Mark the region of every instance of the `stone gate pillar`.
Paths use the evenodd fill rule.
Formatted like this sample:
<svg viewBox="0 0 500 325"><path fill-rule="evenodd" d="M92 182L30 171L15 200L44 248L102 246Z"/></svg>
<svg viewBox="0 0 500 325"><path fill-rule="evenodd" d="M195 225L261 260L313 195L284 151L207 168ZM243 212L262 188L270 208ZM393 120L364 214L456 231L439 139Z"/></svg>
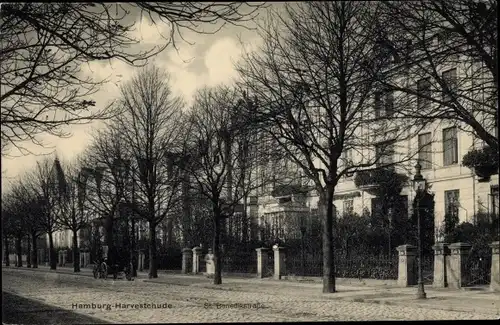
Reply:
<svg viewBox="0 0 500 325"><path fill-rule="evenodd" d="M192 249L193 255L192 272L193 274L197 274L200 272L201 256L202 252L202 248L200 247L195 247Z"/></svg>
<svg viewBox="0 0 500 325"><path fill-rule="evenodd" d="M500 242L496 241L489 245L492 249L492 254L491 275L491 279L490 286L491 290L496 291L500 291L500 255L499 246Z"/></svg>
<svg viewBox="0 0 500 325"><path fill-rule="evenodd" d="M411 245L402 245L397 247L398 255L399 259L398 268L398 281L397 279L398 286L405 287L411 286L417 284L416 270L415 265L416 250L416 246Z"/></svg>
<svg viewBox="0 0 500 325"><path fill-rule="evenodd" d="M433 287L438 288L443 288L448 286L447 279L447 259L449 259L449 250L448 243L437 243L433 246L434 252L434 268L433 283Z"/></svg>
<svg viewBox="0 0 500 325"><path fill-rule="evenodd" d="M193 251L189 248L184 248L182 251L182 274L186 274L190 273L192 269L193 255Z"/></svg>
<svg viewBox="0 0 500 325"><path fill-rule="evenodd" d="M465 284L466 278L466 265L465 265L471 246L470 244L458 242L459 243L452 243L449 247L451 251L449 262L447 266L447 280L449 287L457 289L461 288Z"/></svg>
<svg viewBox="0 0 500 325"><path fill-rule="evenodd" d="M279 247L278 245L274 245L276 246L273 246L274 256L274 278L278 280L282 278L282 276L286 275L286 265L285 261L286 257L285 248L283 247Z"/></svg>
<svg viewBox="0 0 500 325"><path fill-rule="evenodd" d="M268 261L269 259L268 254L269 248L258 248L256 249L257 255L257 277L260 278L264 278L264 277L268 270Z"/></svg>

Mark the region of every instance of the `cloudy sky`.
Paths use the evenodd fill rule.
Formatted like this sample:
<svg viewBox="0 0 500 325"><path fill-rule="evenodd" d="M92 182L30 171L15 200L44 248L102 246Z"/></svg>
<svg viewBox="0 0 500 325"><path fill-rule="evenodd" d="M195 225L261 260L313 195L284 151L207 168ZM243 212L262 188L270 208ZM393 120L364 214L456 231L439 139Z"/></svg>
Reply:
<svg viewBox="0 0 500 325"><path fill-rule="evenodd" d="M240 59L242 52L241 40L245 48L252 50L258 46L260 39L256 31L230 25L226 25L222 30L213 35L203 35L188 31L183 32L184 38L192 44L178 43L178 53L174 48L170 47L152 60L149 64L155 64L167 70L171 75L172 88L175 94L183 96L188 105L192 102L193 96L197 89L204 86L211 86L223 83L230 84L235 77L234 63ZM119 85L124 83L133 76L137 68L133 68L124 63L118 61L109 63L97 62L83 68L85 72L99 78L109 77L110 80L95 97L97 105L105 105L115 98L119 92ZM53 149L44 150L29 144L25 144L26 148L40 154L46 154L54 151L61 159L67 161L81 153L90 142L92 129L98 127L97 122L91 125L75 126L71 127L72 138L62 139L49 136L43 138L45 144ZM40 156L24 156L26 157L6 158L2 157L2 189L6 189L10 182L25 171L31 169ZM165 42L158 33L158 28L148 20L143 18L142 22L136 26L136 35L141 41L141 47L149 47ZM159 31L164 33L167 29Z"/></svg>

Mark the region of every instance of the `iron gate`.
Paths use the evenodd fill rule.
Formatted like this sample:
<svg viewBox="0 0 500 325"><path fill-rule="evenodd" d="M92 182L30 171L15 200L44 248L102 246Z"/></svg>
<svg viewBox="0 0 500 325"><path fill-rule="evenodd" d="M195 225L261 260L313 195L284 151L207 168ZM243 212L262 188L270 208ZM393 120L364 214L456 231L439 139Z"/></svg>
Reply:
<svg viewBox="0 0 500 325"><path fill-rule="evenodd" d="M485 285L489 285L491 280L491 269L492 255L491 251L487 252L486 250L478 251L472 249L466 260L465 265L465 270L464 281L463 286L468 287L472 286Z"/></svg>

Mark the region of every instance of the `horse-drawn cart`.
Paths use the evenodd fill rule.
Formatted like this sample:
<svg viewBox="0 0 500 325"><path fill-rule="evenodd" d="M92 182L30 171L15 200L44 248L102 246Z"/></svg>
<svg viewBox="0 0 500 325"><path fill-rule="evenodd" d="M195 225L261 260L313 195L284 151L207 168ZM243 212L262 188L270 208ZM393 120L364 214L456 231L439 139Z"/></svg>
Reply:
<svg viewBox="0 0 500 325"><path fill-rule="evenodd" d="M113 279L117 279L119 275L120 276L125 276L126 279L130 281L133 279L133 264L128 253L128 251L122 248L117 248L115 246L112 250L108 252L108 246L103 246L100 254L98 254L98 260L94 263L93 272L94 278L98 278L107 279L108 275L113 275Z"/></svg>

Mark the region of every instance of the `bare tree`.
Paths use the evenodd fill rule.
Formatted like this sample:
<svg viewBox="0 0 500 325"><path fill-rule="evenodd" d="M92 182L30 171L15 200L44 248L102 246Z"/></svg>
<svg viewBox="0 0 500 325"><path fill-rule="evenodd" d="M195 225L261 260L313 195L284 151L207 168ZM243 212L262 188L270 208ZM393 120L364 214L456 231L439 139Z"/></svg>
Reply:
<svg viewBox="0 0 500 325"><path fill-rule="evenodd" d="M122 109L122 114L116 118L116 122L113 126L127 144L129 155L136 158L137 168L132 169L132 177L135 184L137 205L145 208L134 207L137 214L149 223L150 259L149 278L157 278L157 252L156 233L158 225L170 217L173 210L180 202L180 194L181 180L179 169L173 164L180 149L181 132L182 128L181 109L183 105L182 99L173 95L170 86L169 75L158 68L153 66L140 71L131 81L122 87L119 103ZM131 201L128 196L126 200Z"/></svg>
<svg viewBox="0 0 500 325"><path fill-rule="evenodd" d="M319 195L318 207L322 210L323 226L322 236L323 248L323 293L336 292L335 283L334 245L335 213L333 203L336 186L343 177L362 169L372 169L392 166L411 157L406 147L411 128L393 124L390 118L398 99L398 93L389 93L383 102L377 97L378 91L382 91L371 75L365 72L364 66L371 65L375 70L384 68L376 42L378 33L375 22L369 18L381 11L378 3L368 2L343 1L339 2L313 2L285 5L282 12L272 11L261 33L264 42L259 53L247 53L238 68L243 80L243 87L247 87L258 99L248 116L250 120L260 123L276 144L286 153L288 160L299 166ZM387 115L379 114L382 105Z"/></svg>
<svg viewBox="0 0 500 325"><path fill-rule="evenodd" d="M0 12L1 46L0 55L1 65L1 122L2 154L7 154L9 148L15 147L23 154L30 153L21 144L27 140L43 147L39 134L46 133L61 137L70 136L65 125L88 123L95 119L108 118L114 114L101 103L96 103L92 97L104 81L81 75L81 65L93 61L117 59L136 66L144 65L149 58L159 53L171 45L176 48L176 40L182 37L183 29L201 33L215 33L227 23L240 26L256 17L260 8L264 7L264 3L195 3L187 2L151 3L141 2L132 4L86 3L23 3L3 4ZM166 26L170 29L167 35L157 31L166 41L146 50L135 50L140 41L133 33L143 15L147 15L152 22L160 27Z"/></svg>
<svg viewBox="0 0 500 325"><path fill-rule="evenodd" d="M25 180L26 188L33 193L36 199L36 203L38 214L40 229L47 234L49 241L49 260L51 269L56 269L57 263L57 258L54 246L53 235L59 228L57 220L57 207L60 203L66 190L64 182L59 171L60 165L58 158L53 161L47 157L37 162L36 168L27 174Z"/></svg>
<svg viewBox="0 0 500 325"><path fill-rule="evenodd" d="M72 233L73 267L75 272L80 272L80 264L78 240L80 231L89 227L91 220L93 210L88 204L86 205L84 193L84 178L85 176L81 169L78 169L78 165L72 164L74 165L67 165L65 169L64 177L66 184L66 193L65 198L58 207L57 211L58 215L57 222L61 228L70 230Z"/></svg>
<svg viewBox="0 0 500 325"><path fill-rule="evenodd" d="M15 184L11 192L3 196L2 201L2 210L3 232L5 244L6 266L10 264L9 257L9 245L10 239L14 239L16 257L16 267L22 267L22 240L27 236L27 219L23 212L24 202L18 197L18 188L19 184Z"/></svg>
<svg viewBox="0 0 500 325"><path fill-rule="evenodd" d="M4 260L5 266L10 266L10 261L9 257L10 251L10 245L12 237L12 233L10 223L12 219L11 214L5 203L6 201L6 197L3 193L2 200L3 204L2 205L1 219L2 225L2 235Z"/></svg>
<svg viewBox="0 0 500 325"><path fill-rule="evenodd" d="M128 177L127 173L127 169L130 162L123 140L115 129L109 128L97 130L94 135L92 143L81 156L78 163L81 167L80 178L81 192L87 207L99 215L96 220L101 221L94 224L99 227L101 226L105 229L104 240L112 257L114 257L115 248L114 243L114 227L120 206L120 202L124 199L126 178Z"/></svg>
<svg viewBox="0 0 500 325"><path fill-rule="evenodd" d="M378 20L384 31L383 45L387 54L387 60L391 60L392 69L372 72L379 82L390 88L419 98L419 105L407 105L400 108L400 117L427 124L437 120L442 120L453 123L463 131L471 133L498 152L498 86L497 1L487 1L461 0L452 2L441 0L430 1L386 2L382 4L383 12L373 19ZM401 84L398 80L397 75L412 79L409 83Z"/></svg>
<svg viewBox="0 0 500 325"><path fill-rule="evenodd" d="M22 200L24 208L23 212L26 219L26 228L28 236L28 240L31 240L31 249L31 256L27 255L27 261L30 261L29 265L34 268L38 268L38 239L45 233L40 220L39 216L41 208L41 202L34 191L30 190L27 185L29 181L21 178L20 183L21 187L17 191L21 191L19 199Z"/></svg>
<svg viewBox="0 0 500 325"><path fill-rule="evenodd" d="M257 179L247 183L250 166L255 167L257 155L248 155L258 147L255 143L249 143L248 133L251 126L241 119L244 104L236 91L225 87L221 87L213 89L205 88L197 94L191 113L189 131L186 135L186 150L189 154L189 161L182 168L189 171L189 175L193 181L192 185L200 196L204 197L211 203L211 217L213 224L213 250L215 266L214 284L221 284L222 255L220 250L221 236L223 232L223 220L234 216L235 211L242 208L242 200L251 191L260 186ZM265 156L260 158L265 161Z"/></svg>

